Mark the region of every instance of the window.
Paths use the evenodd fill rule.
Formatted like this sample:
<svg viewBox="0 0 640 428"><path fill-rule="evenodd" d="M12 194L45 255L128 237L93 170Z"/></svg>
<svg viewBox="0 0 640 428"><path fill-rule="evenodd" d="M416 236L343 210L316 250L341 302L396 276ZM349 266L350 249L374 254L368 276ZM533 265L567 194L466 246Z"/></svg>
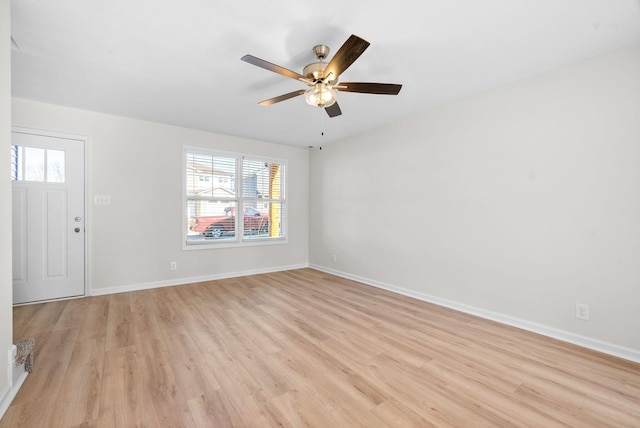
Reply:
<svg viewBox="0 0 640 428"><path fill-rule="evenodd" d="M65 183L65 152L61 150L46 149L42 148L11 145L11 177L13 181L25 181L55 183Z"/></svg>
<svg viewBox="0 0 640 428"><path fill-rule="evenodd" d="M286 204L285 193L286 166L284 162L236 154L217 152L199 148L185 147L185 192L184 205L186 222L185 229L186 245L194 248L199 245L219 245L223 243L235 245L281 241L286 237ZM202 180L201 177L213 177L209 180Z"/></svg>

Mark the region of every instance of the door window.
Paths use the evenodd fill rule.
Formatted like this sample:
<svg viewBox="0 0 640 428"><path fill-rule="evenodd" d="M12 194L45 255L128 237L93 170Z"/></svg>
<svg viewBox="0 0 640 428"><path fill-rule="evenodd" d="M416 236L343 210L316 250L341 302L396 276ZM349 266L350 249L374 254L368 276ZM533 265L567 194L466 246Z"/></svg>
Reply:
<svg viewBox="0 0 640 428"><path fill-rule="evenodd" d="M33 147L13 145L11 148L11 176L13 181L47 182L48 183L65 183L65 152L62 150L48 149Z"/></svg>

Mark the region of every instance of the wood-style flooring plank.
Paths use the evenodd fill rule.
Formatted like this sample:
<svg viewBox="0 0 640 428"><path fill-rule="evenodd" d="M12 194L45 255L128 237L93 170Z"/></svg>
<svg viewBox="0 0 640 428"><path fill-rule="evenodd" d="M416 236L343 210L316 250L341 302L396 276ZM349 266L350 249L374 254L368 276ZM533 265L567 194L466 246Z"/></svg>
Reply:
<svg viewBox="0 0 640 428"><path fill-rule="evenodd" d="M0 428L117 427L579 427L640 427L640 365L511 327L309 269L303 269L149 290L14 307L14 338L35 338L35 366L0 423Z"/></svg>

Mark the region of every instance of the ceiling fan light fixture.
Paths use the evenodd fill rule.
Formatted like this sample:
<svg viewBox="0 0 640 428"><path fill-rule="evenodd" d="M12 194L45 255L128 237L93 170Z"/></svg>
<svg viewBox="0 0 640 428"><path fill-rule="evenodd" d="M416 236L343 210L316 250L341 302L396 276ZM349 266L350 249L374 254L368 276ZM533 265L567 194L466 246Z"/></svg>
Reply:
<svg viewBox="0 0 640 428"><path fill-rule="evenodd" d="M305 98L307 103L312 106L323 108L328 107L334 104L336 100L336 90L330 86L326 84L321 83L317 83L305 91Z"/></svg>

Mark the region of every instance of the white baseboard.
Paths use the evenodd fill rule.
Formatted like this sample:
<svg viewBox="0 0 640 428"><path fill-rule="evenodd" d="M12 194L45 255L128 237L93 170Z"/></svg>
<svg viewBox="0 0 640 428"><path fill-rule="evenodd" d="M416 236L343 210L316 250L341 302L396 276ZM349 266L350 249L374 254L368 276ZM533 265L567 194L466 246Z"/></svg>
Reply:
<svg viewBox="0 0 640 428"><path fill-rule="evenodd" d="M10 385L6 385L0 393L0 419L2 418L12 402L14 397L11 393L11 389Z"/></svg>
<svg viewBox="0 0 640 428"><path fill-rule="evenodd" d="M29 373L23 370L19 377L13 381L13 385L11 387L7 386L5 393L0 400L0 419L3 417L15 397L26 379Z"/></svg>
<svg viewBox="0 0 640 428"><path fill-rule="evenodd" d="M551 327L535 323L522 319L498 313L422 293L354 275L317 265L311 264L311 268L368 285L452 309L522 329L607 354L631 361L640 363L640 350L632 349L565 331Z"/></svg>
<svg viewBox="0 0 640 428"><path fill-rule="evenodd" d="M150 282L125 285L92 289L90 295L96 296L143 290L194 283L217 280L269 273L298 269L310 267L308 264L300 264L298 265L293 265L267 268L243 271L232 272L210 275L194 277L179 278L163 281Z"/></svg>
<svg viewBox="0 0 640 428"><path fill-rule="evenodd" d="M16 346L12 345L8 352L8 360L7 371L8 385L0 393L0 419L3 417L25 380L28 374L24 369L24 364L17 366L15 364Z"/></svg>

